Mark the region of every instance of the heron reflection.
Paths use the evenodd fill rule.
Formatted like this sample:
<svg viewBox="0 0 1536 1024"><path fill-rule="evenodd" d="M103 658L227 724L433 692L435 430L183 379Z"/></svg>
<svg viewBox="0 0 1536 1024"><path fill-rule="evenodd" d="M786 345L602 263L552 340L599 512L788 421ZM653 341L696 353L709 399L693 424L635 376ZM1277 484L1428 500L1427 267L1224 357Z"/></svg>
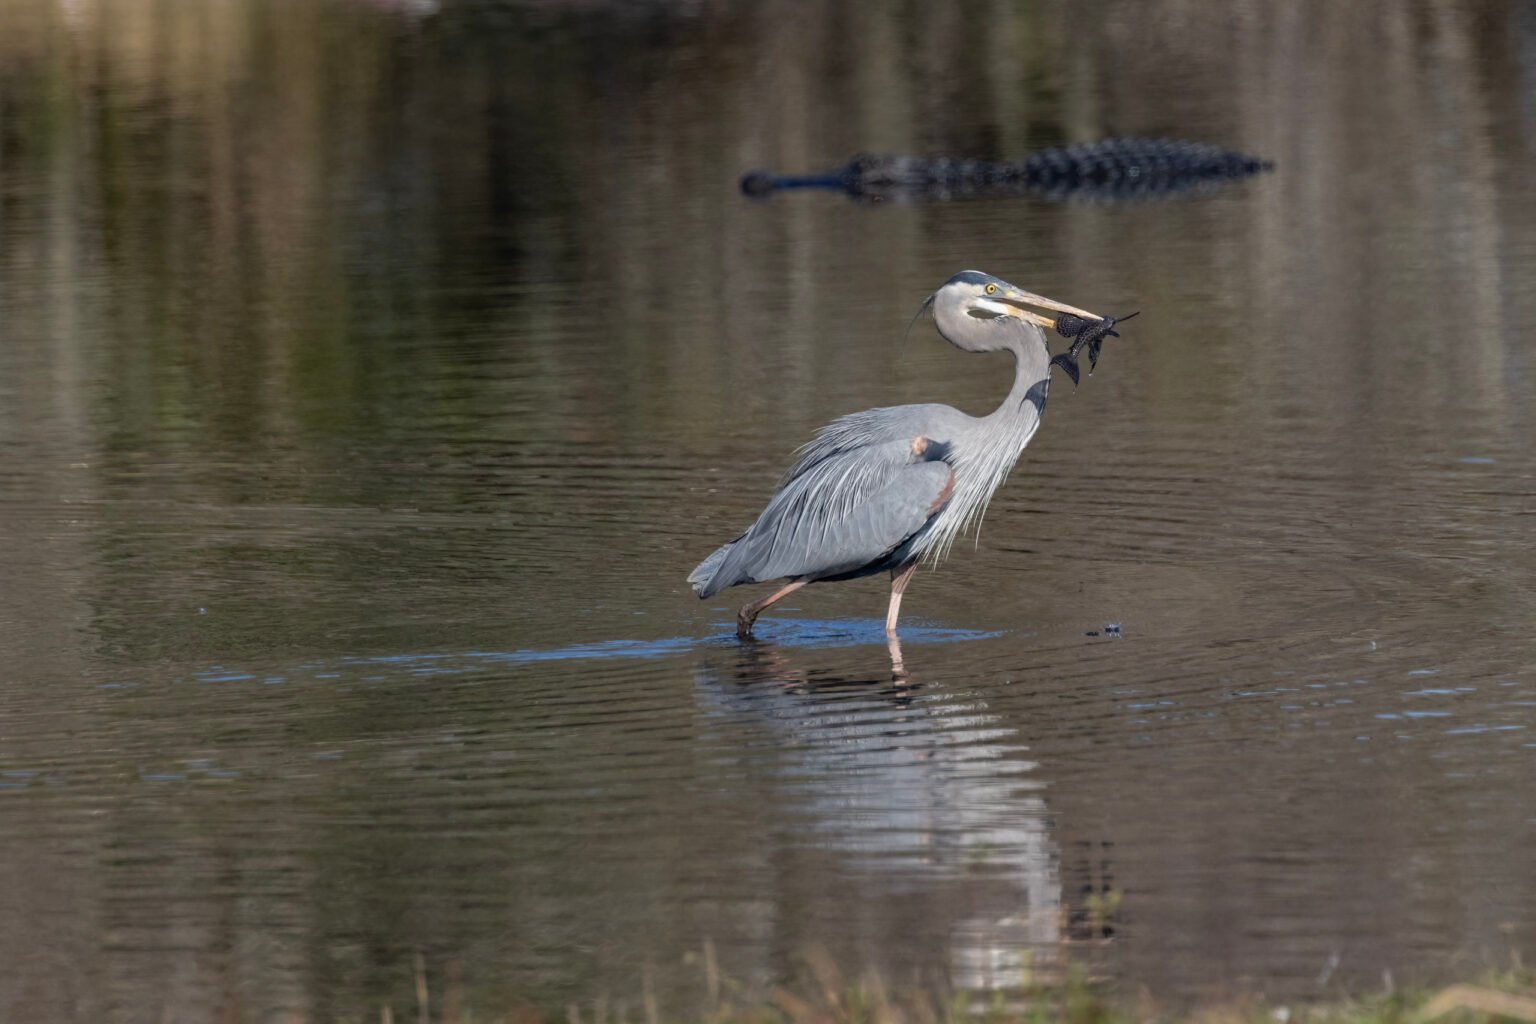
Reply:
<svg viewBox="0 0 1536 1024"><path fill-rule="evenodd" d="M814 667L810 656L761 639L734 648L711 648L696 669L696 699L707 717L735 734L745 725L762 733L767 741L751 747L755 770L765 772L798 822L786 845L831 859L832 872L868 894L855 913L840 916L833 928L876 926L878 934L833 937L894 943L922 941L905 923L909 917L946 947L951 984L971 991L1013 988L1041 978L1058 959L1063 917L1058 859L1037 766L1016 733L975 698L907 671L890 678L883 667L845 672Z"/></svg>

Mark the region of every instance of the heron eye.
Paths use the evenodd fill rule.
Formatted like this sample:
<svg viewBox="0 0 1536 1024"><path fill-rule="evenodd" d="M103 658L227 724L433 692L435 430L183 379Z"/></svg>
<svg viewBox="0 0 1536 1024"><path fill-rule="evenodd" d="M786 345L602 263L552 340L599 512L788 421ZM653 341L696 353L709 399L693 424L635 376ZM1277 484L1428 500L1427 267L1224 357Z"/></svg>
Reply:
<svg viewBox="0 0 1536 1024"><path fill-rule="evenodd" d="M990 283L986 285L985 290L986 294L991 295L995 294L998 290L996 284Z"/></svg>

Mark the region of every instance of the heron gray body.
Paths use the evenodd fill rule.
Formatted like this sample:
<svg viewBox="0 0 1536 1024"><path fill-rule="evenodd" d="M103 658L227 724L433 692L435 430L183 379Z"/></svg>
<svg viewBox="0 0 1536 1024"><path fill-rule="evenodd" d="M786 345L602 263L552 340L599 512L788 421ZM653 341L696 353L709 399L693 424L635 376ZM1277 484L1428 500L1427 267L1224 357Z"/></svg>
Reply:
<svg viewBox="0 0 1536 1024"><path fill-rule="evenodd" d="M929 299L938 330L949 342L969 352L1007 351L1015 358L1014 382L1006 398L992 414L978 418L938 403L870 409L841 417L825 427L803 449L756 521L740 536L711 553L687 578L702 599L735 585L788 578L790 585L741 611L737 630L745 637L761 608L805 583L850 579L890 570L895 578L886 629L893 634L901 595L918 561L939 562L962 531L979 524L987 505L1038 428L1049 388L1050 354L1040 324L1050 320L1023 310L1020 302L1100 318L1021 290L981 272L963 271Z"/></svg>

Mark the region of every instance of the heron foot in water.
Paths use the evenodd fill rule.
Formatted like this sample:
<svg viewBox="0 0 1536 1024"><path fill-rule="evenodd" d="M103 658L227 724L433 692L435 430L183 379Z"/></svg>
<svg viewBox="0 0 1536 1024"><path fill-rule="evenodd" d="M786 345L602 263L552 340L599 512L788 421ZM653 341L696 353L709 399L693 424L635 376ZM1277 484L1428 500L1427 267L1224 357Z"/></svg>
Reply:
<svg viewBox="0 0 1536 1024"><path fill-rule="evenodd" d="M775 602L806 585L810 580L801 578L797 578L764 598L743 606L738 613L736 635L741 639L752 639L752 631L755 620L760 613Z"/></svg>

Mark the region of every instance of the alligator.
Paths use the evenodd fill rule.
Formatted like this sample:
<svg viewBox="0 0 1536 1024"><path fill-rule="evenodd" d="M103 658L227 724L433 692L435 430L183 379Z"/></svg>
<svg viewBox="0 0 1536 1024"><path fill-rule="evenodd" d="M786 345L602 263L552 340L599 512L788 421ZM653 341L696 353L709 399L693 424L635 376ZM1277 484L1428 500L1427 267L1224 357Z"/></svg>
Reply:
<svg viewBox="0 0 1536 1024"><path fill-rule="evenodd" d="M1273 169L1273 162L1237 152L1183 140L1127 137L1042 150L1019 162L996 162L948 157L857 155L843 168L823 174L788 176L755 170L744 175L739 186L746 195L760 197L784 190L813 189L840 191L859 200L877 202L889 199L922 200L1030 195L1053 200L1074 199L1117 201L1170 197L1199 191Z"/></svg>

